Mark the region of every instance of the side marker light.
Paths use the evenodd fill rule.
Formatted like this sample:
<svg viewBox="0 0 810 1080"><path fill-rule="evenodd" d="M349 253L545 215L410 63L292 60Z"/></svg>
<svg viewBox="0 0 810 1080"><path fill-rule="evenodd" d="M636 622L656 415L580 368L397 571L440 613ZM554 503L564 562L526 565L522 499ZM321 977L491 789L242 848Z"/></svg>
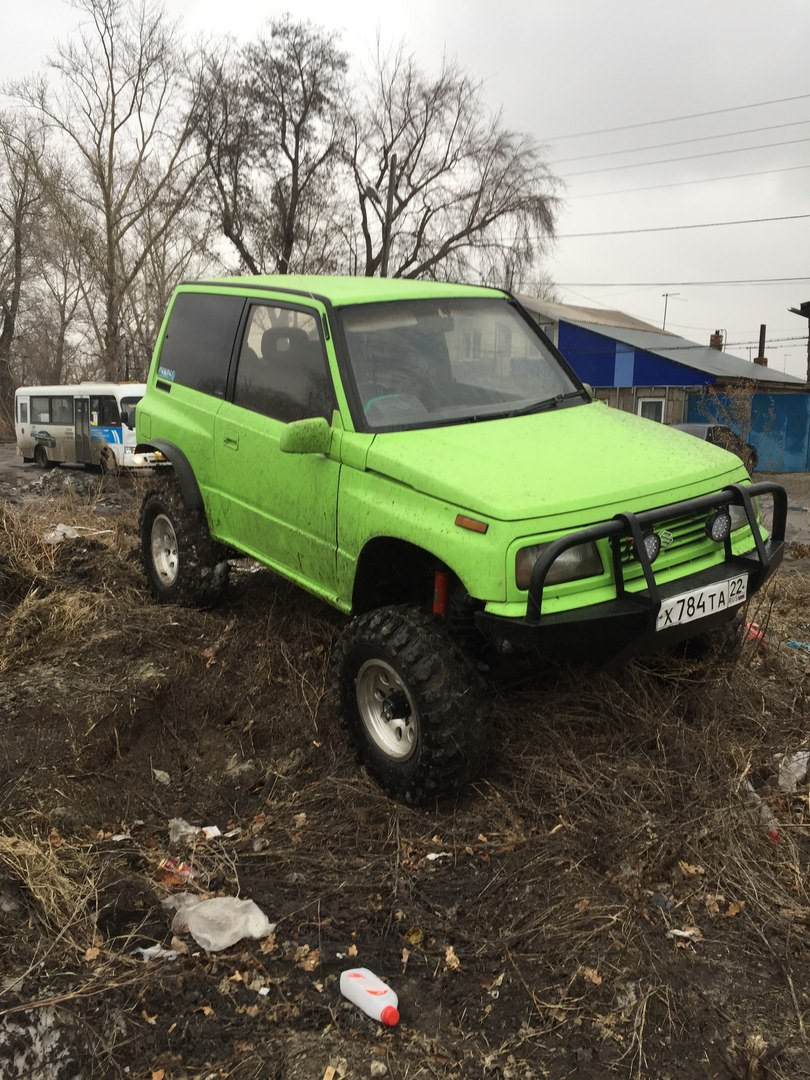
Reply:
<svg viewBox="0 0 810 1080"><path fill-rule="evenodd" d="M459 527L482 534L488 532L488 523L460 514L458 514L455 520L455 524Z"/></svg>

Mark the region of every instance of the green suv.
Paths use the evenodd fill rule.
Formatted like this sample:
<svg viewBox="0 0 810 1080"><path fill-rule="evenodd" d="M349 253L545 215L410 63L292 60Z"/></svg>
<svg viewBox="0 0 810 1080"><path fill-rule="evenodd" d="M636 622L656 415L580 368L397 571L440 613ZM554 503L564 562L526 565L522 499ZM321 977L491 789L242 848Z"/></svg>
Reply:
<svg viewBox="0 0 810 1080"><path fill-rule="evenodd" d="M158 601L211 605L224 590L233 551L259 560L350 616L335 657L343 721L361 759L381 786L397 797L418 802L465 782L484 757L487 733L482 710L482 655L519 651L619 659L714 631L730 622L781 560L786 504L784 489L770 483L752 485L738 457L669 428L599 404L515 299L501 290L420 281L302 276L256 276L182 284L174 293L158 339L144 397L137 408L137 452L155 452L170 462L140 511L142 555L151 589ZM760 526L757 494L773 496L774 519L770 535Z"/></svg>

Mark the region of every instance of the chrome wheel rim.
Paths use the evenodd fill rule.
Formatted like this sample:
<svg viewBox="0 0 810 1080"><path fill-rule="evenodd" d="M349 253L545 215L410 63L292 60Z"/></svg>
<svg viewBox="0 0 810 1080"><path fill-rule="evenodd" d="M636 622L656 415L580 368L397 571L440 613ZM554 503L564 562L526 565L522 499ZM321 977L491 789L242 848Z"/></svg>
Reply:
<svg viewBox="0 0 810 1080"><path fill-rule="evenodd" d="M151 552L153 565L161 583L167 586L173 585L177 579L179 562L177 537L171 521L165 514L158 514L153 522L151 533Z"/></svg>
<svg viewBox="0 0 810 1080"><path fill-rule="evenodd" d="M358 671L356 682L356 696L360 716L368 734L375 745L387 756L397 761L405 761L415 753L419 734L418 714L408 689L392 666L380 658L365 661Z"/></svg>

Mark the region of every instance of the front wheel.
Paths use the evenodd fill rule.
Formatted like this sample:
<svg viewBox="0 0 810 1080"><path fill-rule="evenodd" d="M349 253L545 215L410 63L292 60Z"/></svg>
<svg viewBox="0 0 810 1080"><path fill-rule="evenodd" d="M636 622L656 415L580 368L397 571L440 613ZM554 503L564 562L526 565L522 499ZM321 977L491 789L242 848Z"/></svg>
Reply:
<svg viewBox="0 0 810 1080"><path fill-rule="evenodd" d="M142 505L140 519L141 555L152 595L160 602L171 602L189 606L207 607L215 603L227 585L228 565L224 549L211 538L203 513L186 507L179 485L172 475L162 481L146 495Z"/></svg>
<svg viewBox="0 0 810 1080"><path fill-rule="evenodd" d="M38 468L47 469L50 463L45 449L41 444L35 447L33 459Z"/></svg>
<svg viewBox="0 0 810 1080"><path fill-rule="evenodd" d="M389 794L410 803L421 803L465 784L482 764L486 741L482 702L483 683L475 669L458 650L443 625L434 618L407 606L377 610L354 619L340 638L335 659L343 723L359 757L377 783Z"/></svg>

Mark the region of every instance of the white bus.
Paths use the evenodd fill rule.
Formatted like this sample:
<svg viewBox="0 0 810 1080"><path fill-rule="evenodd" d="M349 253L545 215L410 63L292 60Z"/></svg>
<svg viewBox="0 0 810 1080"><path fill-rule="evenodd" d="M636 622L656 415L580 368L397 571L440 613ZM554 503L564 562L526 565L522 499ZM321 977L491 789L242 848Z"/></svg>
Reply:
<svg viewBox="0 0 810 1080"><path fill-rule="evenodd" d="M135 454L134 407L144 394L145 383L84 382L80 384L20 387L15 394L15 426L18 454L26 462L32 461L43 468L62 463L74 463L100 467L104 471L155 465L154 454Z"/></svg>

